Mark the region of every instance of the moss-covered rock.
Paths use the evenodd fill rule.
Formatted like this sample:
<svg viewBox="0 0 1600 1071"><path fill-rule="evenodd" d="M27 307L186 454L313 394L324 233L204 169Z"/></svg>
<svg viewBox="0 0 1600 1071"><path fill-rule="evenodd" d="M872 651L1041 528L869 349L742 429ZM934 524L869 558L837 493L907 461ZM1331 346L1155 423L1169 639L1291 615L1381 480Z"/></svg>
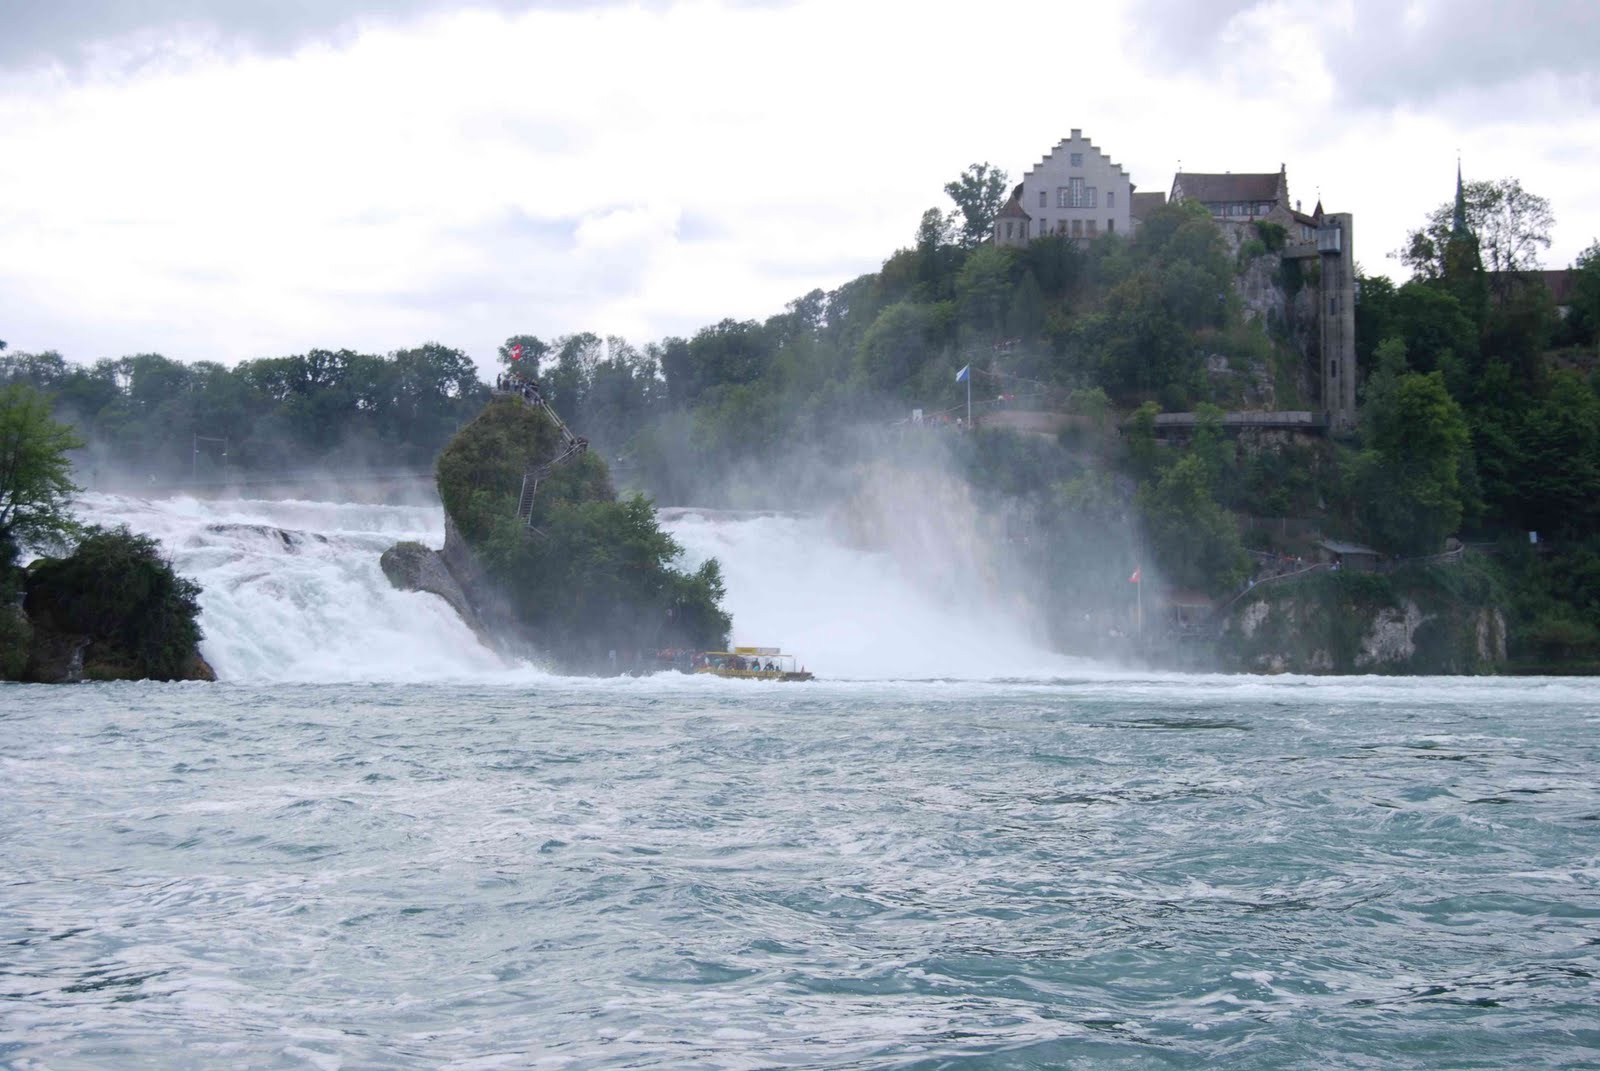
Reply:
<svg viewBox="0 0 1600 1071"><path fill-rule="evenodd" d="M69 557L36 561L28 570L23 607L33 632L23 679L44 683L122 679L215 680L214 672L199 654L198 585L176 574L153 538L133 534L124 527L114 530L90 529Z"/></svg>
<svg viewBox="0 0 1600 1071"><path fill-rule="evenodd" d="M447 522L447 546L431 562L442 565L477 619L505 647L528 642L566 669L583 670L611 665L614 651L624 665L660 648L718 648L725 645L731 620L719 605L724 589L714 560L691 574L675 567L682 548L657 525L653 508L641 495L618 502L605 464L594 452L578 452L558 461L569 445L561 428L540 408L511 395L495 399L451 441L439 458L436 475ZM414 549L396 547L385 570L401 586L425 586L433 564ZM518 514L524 474L548 465L531 504L531 524Z"/></svg>

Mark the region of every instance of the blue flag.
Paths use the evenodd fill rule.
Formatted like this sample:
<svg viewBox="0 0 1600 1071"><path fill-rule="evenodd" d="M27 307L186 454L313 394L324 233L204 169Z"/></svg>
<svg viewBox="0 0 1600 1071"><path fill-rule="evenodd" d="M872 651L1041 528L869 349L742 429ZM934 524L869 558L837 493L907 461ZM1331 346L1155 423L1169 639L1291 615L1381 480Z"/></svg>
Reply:
<svg viewBox="0 0 1600 1071"><path fill-rule="evenodd" d="M956 382L968 381L970 374L970 364L962 368L956 375Z"/></svg>

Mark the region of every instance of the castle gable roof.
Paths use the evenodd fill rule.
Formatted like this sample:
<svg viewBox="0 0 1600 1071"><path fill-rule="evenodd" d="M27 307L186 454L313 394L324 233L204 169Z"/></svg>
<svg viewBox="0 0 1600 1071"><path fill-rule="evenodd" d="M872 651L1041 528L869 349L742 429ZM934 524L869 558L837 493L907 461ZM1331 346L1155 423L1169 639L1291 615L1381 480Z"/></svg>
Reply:
<svg viewBox="0 0 1600 1071"><path fill-rule="evenodd" d="M1279 194L1280 173L1247 174L1211 174L1183 172L1176 176L1173 186L1173 199L1183 198L1206 203L1255 202L1277 201Z"/></svg>

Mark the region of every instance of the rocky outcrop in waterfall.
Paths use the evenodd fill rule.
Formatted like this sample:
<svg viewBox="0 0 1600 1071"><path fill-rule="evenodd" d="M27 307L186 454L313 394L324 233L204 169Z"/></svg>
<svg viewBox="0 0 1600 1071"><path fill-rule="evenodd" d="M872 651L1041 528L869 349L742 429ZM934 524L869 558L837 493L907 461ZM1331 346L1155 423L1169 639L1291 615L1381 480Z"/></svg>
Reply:
<svg viewBox="0 0 1600 1071"><path fill-rule="evenodd" d="M653 507L640 496L618 502L605 464L565 427L536 393L501 393L447 445L437 464L438 486L446 517L446 543L438 552L416 544L398 544L383 555L383 570L396 587L439 594L492 648L521 657L534 656L568 670L582 671L642 661L646 653L665 648L715 649L725 645L730 621L719 605L723 592L718 564L712 560L691 574L674 567L682 548L657 525Z"/></svg>
<svg viewBox="0 0 1600 1071"><path fill-rule="evenodd" d="M39 683L74 683L86 680L216 680L215 673L199 652L198 585L176 574L153 539L121 530L91 529L69 557L37 560L26 572L20 604L0 609L0 678Z"/></svg>

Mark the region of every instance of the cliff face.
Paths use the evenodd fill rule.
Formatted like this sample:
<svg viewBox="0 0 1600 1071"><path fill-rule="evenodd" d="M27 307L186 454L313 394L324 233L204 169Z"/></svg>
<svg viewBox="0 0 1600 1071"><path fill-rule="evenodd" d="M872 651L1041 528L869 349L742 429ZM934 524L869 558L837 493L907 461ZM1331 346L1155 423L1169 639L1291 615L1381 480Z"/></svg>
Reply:
<svg viewBox="0 0 1600 1071"><path fill-rule="evenodd" d="M1224 623L1216 651L1223 668L1236 671L1280 673L1471 674L1491 672L1506 660L1506 621L1491 589L1468 578L1438 575L1448 567L1437 566L1388 577L1327 573L1296 584L1262 586L1257 593L1235 606Z"/></svg>

